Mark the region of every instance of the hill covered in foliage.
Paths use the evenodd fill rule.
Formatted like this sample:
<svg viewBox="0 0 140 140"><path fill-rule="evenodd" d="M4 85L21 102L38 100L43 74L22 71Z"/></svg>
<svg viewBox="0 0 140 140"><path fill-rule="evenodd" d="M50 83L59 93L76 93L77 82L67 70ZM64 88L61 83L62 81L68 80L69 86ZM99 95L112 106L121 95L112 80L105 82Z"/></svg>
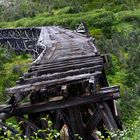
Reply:
<svg viewBox="0 0 140 140"><path fill-rule="evenodd" d="M139 107L140 109L140 23L140 4L139 0L70 0L25 0L27 1L19 0L9 0L7 4L0 6L0 16L1 20L0 24L0 28L30 27L37 26L58 25L66 27L73 29L82 21L86 21L89 28L90 34L96 38L96 44L102 53L106 53L110 54L111 58L110 65L111 67L106 71L110 84L114 85L115 84L121 86L121 94L122 96L118 104L121 114L124 126L124 132L120 135L125 135L119 139L132 140L138 140L140 136L140 118L139 116L140 112ZM13 85L15 80L19 77L16 74L14 78L7 75L12 75L13 71L10 72L11 68L10 66L16 63L17 58L22 63L29 62L29 59L26 59L20 56L6 57L3 55L8 53L3 50L0 50L0 60L4 59L0 66L0 78L3 74L8 76L6 80L0 80L0 89L1 95L5 88L4 82L9 80L14 82L9 85ZM4 67L10 67L9 70L5 70Z"/></svg>

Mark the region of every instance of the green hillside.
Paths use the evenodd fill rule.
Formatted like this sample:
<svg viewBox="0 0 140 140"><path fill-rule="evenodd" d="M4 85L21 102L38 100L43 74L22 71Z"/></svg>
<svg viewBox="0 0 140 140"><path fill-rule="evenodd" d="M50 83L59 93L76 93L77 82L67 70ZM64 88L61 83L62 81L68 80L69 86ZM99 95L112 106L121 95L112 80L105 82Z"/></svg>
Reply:
<svg viewBox="0 0 140 140"><path fill-rule="evenodd" d="M124 132L119 133L119 139L126 140L139 140L140 136L140 81L140 0L70 0L25 0L27 1L19 0L14 0L7 6L0 6L0 28L30 27L37 26L58 25L75 29L77 25L82 21L86 22L89 28L90 34L96 38L96 44L102 53L106 53L110 54L111 59L110 63L110 67L106 72L109 81L111 85L121 85L121 98L118 103L119 108L124 126ZM9 54L6 49L0 49L0 78L0 87L1 101L5 98L3 92L6 87L14 85L20 74L28 68L22 68L18 75L13 75L13 71L11 70L11 66L16 65L21 65L21 67L26 63L31 62L31 58L23 56L18 56ZM5 81L12 81L8 84L5 84ZM11 56L7 58L8 55Z"/></svg>

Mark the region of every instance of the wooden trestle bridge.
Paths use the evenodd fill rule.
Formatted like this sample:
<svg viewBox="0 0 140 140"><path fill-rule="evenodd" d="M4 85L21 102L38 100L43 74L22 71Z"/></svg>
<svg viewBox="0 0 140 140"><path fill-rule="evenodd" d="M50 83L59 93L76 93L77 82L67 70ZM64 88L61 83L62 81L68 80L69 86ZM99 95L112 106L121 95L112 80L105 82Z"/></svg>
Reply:
<svg viewBox="0 0 140 140"><path fill-rule="evenodd" d="M40 129L44 129L48 127L47 120L42 120L47 114L53 123L53 127L59 131L65 126L68 132L68 138L71 140L77 140L75 134L77 134L85 140L90 140L99 139L95 132L99 129L102 133L102 135L107 135L105 130L114 131L122 128L115 103L115 100L120 97L118 86L109 86L104 70L108 61L106 56L101 55L99 51L93 43L94 39L88 35L85 28L74 31L55 26L50 26L46 27L30 28L6 29L0 29L0 43L7 48L15 51L19 54L24 52L32 54L35 60L26 74L20 77L15 87L10 88L5 91L8 94L12 96L8 103L0 106L0 126L4 132L6 128L11 131L13 136L20 132L6 124L7 119L13 117L19 122L23 122L20 126L23 131L22 135L31 136ZM40 132L38 136L44 140L47 134L44 132Z"/></svg>

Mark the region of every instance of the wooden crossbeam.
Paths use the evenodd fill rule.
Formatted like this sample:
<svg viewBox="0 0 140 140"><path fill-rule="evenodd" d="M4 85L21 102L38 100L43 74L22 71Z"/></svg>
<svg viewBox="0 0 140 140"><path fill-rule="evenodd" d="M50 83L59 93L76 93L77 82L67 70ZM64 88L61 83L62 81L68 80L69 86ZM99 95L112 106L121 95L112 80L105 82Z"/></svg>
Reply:
<svg viewBox="0 0 140 140"><path fill-rule="evenodd" d="M39 70L32 72L24 74L24 77L35 76L33 75L38 76L44 74L52 73L59 72L64 72L65 71L77 69L84 68L88 67L101 65L102 68L103 66L103 62L101 61L94 61L92 62L87 63L85 62L80 64L74 65L67 65L63 67L60 66L60 67L49 68L45 69Z"/></svg>
<svg viewBox="0 0 140 140"><path fill-rule="evenodd" d="M37 127L37 126L24 118L19 116L16 116L16 118L21 121L26 125L27 128L26 129L30 129L33 130L33 132L35 132L38 133L38 136L41 137L42 139L45 139L46 138L46 134L42 131L42 132L39 132L40 128ZM29 136L31 136L31 134L28 134ZM28 132L25 132L28 133ZM40 120L39 120L40 121ZM27 130L26 131L27 131ZM26 136L27 136L27 135Z"/></svg>
<svg viewBox="0 0 140 140"><path fill-rule="evenodd" d="M11 88L7 89L6 92L9 93L21 93L37 90L39 90L43 88L47 88L59 86L61 85L72 84L80 82L89 80L90 78L91 77L96 75L100 73L101 72L96 71L98 72L93 73L89 74L91 73L77 75L75 76L69 76L64 78L52 80L38 82L31 84L21 85Z"/></svg>
<svg viewBox="0 0 140 140"><path fill-rule="evenodd" d="M51 68L56 67L60 67L61 66L62 67L67 65L71 65L74 64L72 65L76 64L74 65L86 62L89 63L87 62L98 61L102 61L103 63L103 59L100 57L92 57L94 58L90 57L89 58L85 58L81 59L83 58L76 60L78 59L74 60L68 61L70 60L64 61L63 60L61 61L55 62L42 64L35 66L34 64L29 70L29 72L38 70L48 68L48 69Z"/></svg>
<svg viewBox="0 0 140 140"><path fill-rule="evenodd" d="M56 101L48 101L40 103L34 104L35 105L28 104L24 104L17 107L14 113L15 114L21 113L22 114L34 113L46 111L60 109L72 107L81 105L94 103L101 102L105 101L112 100L120 98L119 89L119 87L117 86L111 86L113 87L108 87L102 88L96 92L96 94L81 96L72 97L68 99L64 99ZM0 113L9 112L11 111L11 107L13 106L6 105L8 106L4 105L6 106L0 108Z"/></svg>
<svg viewBox="0 0 140 140"><path fill-rule="evenodd" d="M39 29L35 28L30 28L32 29L1 29L0 32L0 38L6 39L7 37L7 39L14 38L12 39L17 38L22 38L25 39L23 38L30 39L38 38L40 33L41 29L37 28Z"/></svg>
<svg viewBox="0 0 140 140"><path fill-rule="evenodd" d="M92 54L86 54L88 55L79 56L75 56L68 58L60 58L57 60L55 60L47 62L43 63L45 62L37 64L36 62L35 66L42 65L50 63L50 64L53 63L59 63L64 62L68 61L66 62L70 61L83 59L88 58L92 58L100 56L101 55L96 54L98 55Z"/></svg>
<svg viewBox="0 0 140 140"><path fill-rule="evenodd" d="M68 108L81 105L94 103L98 102L102 102L104 101L116 99L120 97L119 91L119 87L113 88L113 89L110 87L106 88L106 91L102 90L102 89L97 92L97 94L90 95L86 96L72 97L71 98L57 101L44 102L31 105L31 104L20 105L20 106L16 108L16 110L12 113L16 115L17 114L27 114L41 112L53 110L59 109Z"/></svg>
<svg viewBox="0 0 140 140"><path fill-rule="evenodd" d="M101 111L102 118L105 124L110 131L114 131L118 129L116 128L118 128L116 123L113 117L109 107L107 104L108 103L103 102L98 106L102 106Z"/></svg>
<svg viewBox="0 0 140 140"><path fill-rule="evenodd" d="M53 62L51 66L41 67L33 70L31 71L36 72L42 70L55 69L59 68L58 69L61 67L61 68L65 68L69 66L70 67L70 69L72 69L70 66L77 66L83 64L85 64L86 61L87 65L88 63L92 64L90 65L93 66L97 64L100 64L98 65L102 64L103 64L103 63L102 59L97 59L99 60L90 60L81 62L73 62L67 63L67 62L60 65L61 64L55 65L54 66ZM73 68L74 69L76 67Z"/></svg>
<svg viewBox="0 0 140 140"><path fill-rule="evenodd" d="M67 123L69 133L69 137L73 139L71 140L76 140L75 136L73 135L75 135L71 126L71 123L67 115L64 111L61 111L61 113L63 120L65 123L66 125Z"/></svg>
<svg viewBox="0 0 140 140"><path fill-rule="evenodd" d="M91 129L93 131L94 130L98 127L97 126L101 120L102 118L100 110L98 110L97 107L94 113L89 120L84 129L83 132L86 136L90 136L88 135L91 134Z"/></svg>
<svg viewBox="0 0 140 140"><path fill-rule="evenodd" d="M110 109L110 108L107 103L103 101L104 102L98 103L95 105L97 106L94 113L91 117L86 125L86 126L83 131L83 132L86 136L87 137L91 134L92 134L93 131L96 131L97 127L98 129L99 123L101 120L103 124L102 125L104 124L105 125L107 130L112 131L112 132L118 129L117 125L113 117L113 115Z"/></svg>
<svg viewBox="0 0 140 140"><path fill-rule="evenodd" d="M50 80L63 78L68 76L72 76L76 75L75 76L80 74L93 73L98 70L99 71L100 71L103 69L101 65L97 66L95 66L87 68L83 68L79 69L71 70L64 72L56 73L45 75L38 76L29 78L24 77L20 77L20 81L16 83L21 85L25 84L29 84L29 83L31 84L36 82ZM100 73L97 75L101 75L101 72Z"/></svg>

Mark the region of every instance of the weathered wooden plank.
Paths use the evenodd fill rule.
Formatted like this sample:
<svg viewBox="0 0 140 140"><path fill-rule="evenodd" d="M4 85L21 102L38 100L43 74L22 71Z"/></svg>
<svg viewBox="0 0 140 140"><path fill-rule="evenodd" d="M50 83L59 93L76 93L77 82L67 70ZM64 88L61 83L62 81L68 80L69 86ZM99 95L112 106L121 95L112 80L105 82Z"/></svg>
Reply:
<svg viewBox="0 0 140 140"><path fill-rule="evenodd" d="M72 60L68 61L70 60L65 61L61 61L48 63L35 66L34 65L32 66L31 67L29 71L33 71L41 69L48 68L58 67L59 66L60 67L61 65L61 67L72 64L76 64L74 65L82 63L87 62L87 63L93 61L102 61L103 63L103 59L100 57L94 57L92 58L85 58L81 59L83 58L76 60L78 59L74 60Z"/></svg>
<svg viewBox="0 0 140 140"><path fill-rule="evenodd" d="M113 114L112 114L110 109L108 105L106 104L108 103L103 102L98 106L101 106L101 110L102 118L106 126L110 131L114 131L118 129L117 125L113 117Z"/></svg>
<svg viewBox="0 0 140 140"><path fill-rule="evenodd" d="M79 56L75 56L67 58L63 58L65 57L61 58L51 61L48 62L48 61L42 63L38 63L34 64L34 66L43 65L50 63L50 64L53 63L59 63L64 62L68 61L66 62L70 61L83 59L92 57L90 58L92 58L100 56L101 55L90 54L86 54L88 55Z"/></svg>
<svg viewBox="0 0 140 140"><path fill-rule="evenodd" d="M72 124L70 124L75 134L77 134L84 139L83 131L84 129L84 124L82 120L82 116L81 115L79 106L75 108L72 108L72 107L68 109L68 113L70 122Z"/></svg>
<svg viewBox="0 0 140 140"><path fill-rule="evenodd" d="M95 46L92 43L91 38L89 38L78 35L74 32L70 32L69 30L59 31L62 30L62 29L58 27L45 27L43 28L44 32L44 36L49 32L51 40L50 43L46 44L48 46L50 44L54 45L56 47L55 51L54 51L52 56L48 59L46 55L45 54L44 59L41 60L40 63L46 63L46 61L53 61L57 59L57 60L61 60L65 58L67 59L67 58L71 57L71 58L76 56L76 58L78 54L80 57L91 54L91 55L95 55L95 53L97 53ZM77 46L77 50L78 48L81 50L77 51L78 52L72 50L73 46L74 47ZM73 36L71 39L71 36L67 35L66 31L67 32L69 32L74 35ZM64 52L65 48L71 48L70 52L69 50L65 51ZM60 52L59 47L63 48L63 52L61 48L61 51ZM45 42L45 41L46 40L42 41ZM67 55L70 54L70 56Z"/></svg>
<svg viewBox="0 0 140 140"><path fill-rule="evenodd" d="M101 90L97 92L97 94L85 96L73 97L69 98L69 99L57 101L45 102L39 103L32 105L30 104L22 105L18 107L17 108L13 114L19 114L19 113L23 114L27 114L41 112L52 110L67 108L81 105L94 103L97 102L102 102L104 101L116 99L120 97L119 90L116 86L116 89L111 90L110 88L107 89L109 90L104 92L101 88Z"/></svg>
<svg viewBox="0 0 140 140"><path fill-rule="evenodd" d="M74 70L70 70L65 72L55 73L46 75L36 76L38 77L28 78L23 77L19 78L22 79L18 82L16 83L21 85L25 84L29 84L29 83L31 84L37 82L49 80L58 79L63 78L68 76L72 76L76 75L75 76L80 74L93 73L98 70L99 71L101 71L103 69L101 65L97 66L95 66L87 68L78 69ZM98 72L97 75L94 76L97 77L101 75L101 72Z"/></svg>
<svg viewBox="0 0 140 140"><path fill-rule="evenodd" d="M73 76L69 76L64 78L52 80L38 82L31 84L21 85L11 88L7 89L6 92L9 93L21 93L37 90L39 90L43 88L50 88L50 87L63 85L75 83L83 81L86 81L90 79L90 77L94 76L99 72L95 73L97 72L90 74L91 73L85 74L84 74Z"/></svg>
<svg viewBox="0 0 140 140"><path fill-rule="evenodd" d="M29 127L32 131L37 133L40 138L45 139L46 138L46 134L42 131L39 132L40 128L38 127L34 124L22 117L16 116L16 117L24 123L26 123L24 124L28 127L29 125ZM27 131L27 133L28 133L28 132ZM27 136L27 135L26 134L26 136ZM30 136L30 135L29 134L29 136Z"/></svg>
<svg viewBox="0 0 140 140"><path fill-rule="evenodd" d="M63 67L59 66L61 67L56 67L52 68L48 69L50 68L35 71L28 73L24 74L24 77L35 76L39 76L45 74L49 74L59 72L64 72L65 71L77 69L90 67L93 66L99 66L100 64L101 68L103 66L103 62L101 61L92 61L94 62L86 63L86 62L81 64L73 65L67 65Z"/></svg>
<svg viewBox="0 0 140 140"><path fill-rule="evenodd" d="M33 113L41 112L46 111L59 109L72 107L81 105L94 103L97 102L101 102L116 99L120 98L119 89L119 87L117 86L114 87L107 87L102 89L102 88L95 94L90 95L86 96L87 95L83 96L72 97L68 99L58 100L60 101L54 101L38 103L33 105L29 104L25 104L21 105L15 110L13 111L16 111L15 114L22 113L23 110L23 114ZM12 106L6 105L8 106L2 107L1 106L0 113L7 112L11 112Z"/></svg>
<svg viewBox="0 0 140 140"><path fill-rule="evenodd" d="M62 110L61 113L64 123L68 126L69 138L69 140L78 140L75 138L75 134L71 126L71 123L67 114L65 110Z"/></svg>
<svg viewBox="0 0 140 140"><path fill-rule="evenodd" d="M84 129L83 132L86 136L87 138L90 134L91 136L91 134L97 127L97 126L101 120L102 118L100 110L98 110L97 107L94 113L89 120Z"/></svg>
<svg viewBox="0 0 140 140"><path fill-rule="evenodd" d="M50 63L50 62L44 64L36 65L31 66L30 70L33 70L47 68L53 68L54 66L59 67L57 66L62 66L62 67L66 65L66 64L70 65L71 64L78 64L86 62L97 61L102 61L103 63L103 59L101 57L98 57L94 58L86 58L75 60L77 59L65 61L61 60L63 61L58 61L54 62L56 61Z"/></svg>

